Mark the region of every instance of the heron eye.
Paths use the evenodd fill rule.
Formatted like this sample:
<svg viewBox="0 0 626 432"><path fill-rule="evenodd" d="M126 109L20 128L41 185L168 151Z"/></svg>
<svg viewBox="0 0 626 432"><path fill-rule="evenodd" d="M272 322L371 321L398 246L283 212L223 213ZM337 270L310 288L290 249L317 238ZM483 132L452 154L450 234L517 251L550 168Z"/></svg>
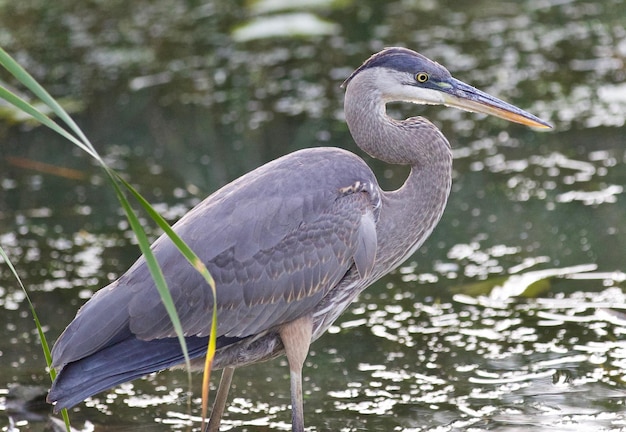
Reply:
<svg viewBox="0 0 626 432"><path fill-rule="evenodd" d="M427 73L423 72L420 72L415 75L415 80L419 83L424 83L429 80L429 76Z"/></svg>

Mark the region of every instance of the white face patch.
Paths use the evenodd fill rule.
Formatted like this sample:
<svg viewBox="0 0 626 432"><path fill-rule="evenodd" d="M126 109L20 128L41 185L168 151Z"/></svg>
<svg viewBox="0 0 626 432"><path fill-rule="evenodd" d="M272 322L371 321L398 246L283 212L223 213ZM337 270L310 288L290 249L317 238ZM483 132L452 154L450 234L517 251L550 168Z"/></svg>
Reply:
<svg viewBox="0 0 626 432"><path fill-rule="evenodd" d="M384 103L401 101L418 104L439 105L445 104L444 94L440 91L409 84L413 82L414 78L411 74L382 68L374 68L362 72L362 74L367 74L369 79L375 81L381 92L384 98Z"/></svg>
<svg viewBox="0 0 626 432"><path fill-rule="evenodd" d="M441 105L445 103L444 93L435 90L418 87L413 87L405 86L405 94L404 101L419 104L424 104Z"/></svg>

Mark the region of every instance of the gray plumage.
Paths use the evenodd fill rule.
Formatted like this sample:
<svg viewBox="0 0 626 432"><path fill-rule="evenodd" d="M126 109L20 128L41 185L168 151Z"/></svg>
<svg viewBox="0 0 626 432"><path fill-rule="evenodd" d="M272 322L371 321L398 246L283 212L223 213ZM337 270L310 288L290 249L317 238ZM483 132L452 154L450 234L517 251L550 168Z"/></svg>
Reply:
<svg viewBox="0 0 626 432"><path fill-rule="evenodd" d="M346 80L345 116L355 142L373 157L390 163L411 165L411 171L404 185L394 192L381 191L371 170L361 158L338 148L318 148L302 150L277 159L245 175L212 194L175 224L173 228L206 264L216 283L218 318L216 368L233 368L273 358L290 348L287 352L292 375L293 430L303 429L300 370L310 342L322 334L362 290L403 262L425 241L441 217L450 191L452 158L449 143L434 125L420 116L397 122L385 114L386 102L438 103L487 113L536 126L548 125L535 117L453 79L445 68L408 49L390 48L372 56ZM95 294L81 309L53 347L53 366L61 371L50 392L49 400L57 403L54 409L69 407L94 394L128 380L181 363L184 359L173 329L142 257L119 279ZM213 299L209 287L164 235L152 247L172 293L192 357L202 361L210 328ZM219 411L213 425L219 426Z"/></svg>

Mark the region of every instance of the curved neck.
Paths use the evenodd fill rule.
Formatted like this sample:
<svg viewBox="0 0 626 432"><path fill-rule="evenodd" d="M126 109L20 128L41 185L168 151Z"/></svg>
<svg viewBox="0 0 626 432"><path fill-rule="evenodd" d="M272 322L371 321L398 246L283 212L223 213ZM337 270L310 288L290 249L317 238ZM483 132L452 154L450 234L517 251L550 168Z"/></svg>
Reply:
<svg viewBox="0 0 626 432"><path fill-rule="evenodd" d="M377 75L363 73L354 77L347 87L344 103L344 110L347 124L354 139L358 146L372 157L391 164L421 166L438 161L450 153L450 147L448 142L441 132L427 119L420 117L414 117L400 121L390 118L386 113L386 103L396 101L403 101L399 98L383 98Z"/></svg>
<svg viewBox="0 0 626 432"><path fill-rule="evenodd" d="M443 213L451 187L452 158L450 145L441 132L429 121L420 117L416 117L401 121L394 120L386 115L385 103L392 100L384 100L373 78L361 73L354 78L347 87L344 107L347 122L351 133L358 146L373 157L392 164L411 164L411 171L404 185L399 190L383 193L383 203L377 227L379 241L377 251L377 256L374 273L379 277L405 260L425 241L432 231Z"/></svg>

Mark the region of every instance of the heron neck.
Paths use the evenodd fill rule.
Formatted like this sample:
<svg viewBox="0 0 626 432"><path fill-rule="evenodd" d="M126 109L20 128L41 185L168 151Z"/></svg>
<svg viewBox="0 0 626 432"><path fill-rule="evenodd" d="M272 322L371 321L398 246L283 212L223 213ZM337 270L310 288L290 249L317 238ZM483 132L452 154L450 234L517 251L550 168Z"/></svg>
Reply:
<svg viewBox="0 0 626 432"><path fill-rule="evenodd" d="M449 143L440 131L429 121L420 117L416 117L401 121L394 120L386 115L385 102L374 85L368 85L368 81L359 81L353 80L347 89L345 103L346 122L357 145L373 157L391 164L411 164L411 171L403 186L397 190L383 193L383 203L377 226L379 240L375 272L381 271L380 276L401 263L413 253L428 237L441 217L450 192L451 184L452 157Z"/></svg>
<svg viewBox="0 0 626 432"><path fill-rule="evenodd" d="M377 248L376 271L381 270L380 276L384 275L391 269L395 268L411 256L426 240L430 235L442 216L451 190L451 173L452 163L451 152L441 154L442 158L437 162L421 166L413 165L409 175L402 187L394 191L383 192L381 210L377 227L379 241Z"/></svg>

